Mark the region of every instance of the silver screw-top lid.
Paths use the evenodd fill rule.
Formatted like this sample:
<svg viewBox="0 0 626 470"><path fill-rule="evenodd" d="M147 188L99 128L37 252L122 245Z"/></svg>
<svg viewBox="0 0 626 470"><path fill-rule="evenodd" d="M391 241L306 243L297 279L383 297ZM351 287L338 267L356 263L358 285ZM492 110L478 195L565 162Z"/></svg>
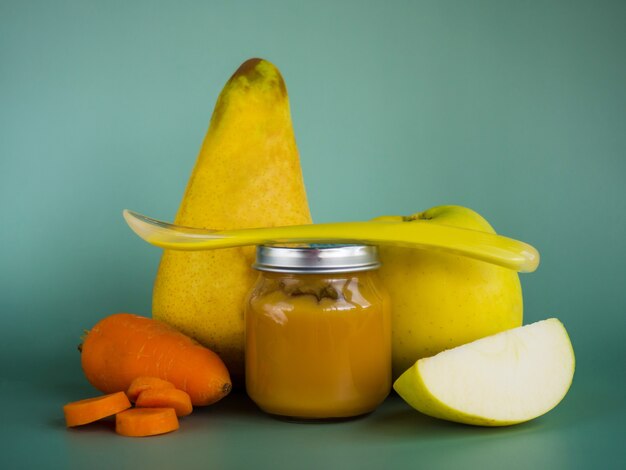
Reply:
<svg viewBox="0 0 626 470"><path fill-rule="evenodd" d="M256 261L253 267L258 270L263 271L291 273L322 273L353 272L377 269L380 265L377 247L368 245L309 244L295 246L263 245L257 246Z"/></svg>

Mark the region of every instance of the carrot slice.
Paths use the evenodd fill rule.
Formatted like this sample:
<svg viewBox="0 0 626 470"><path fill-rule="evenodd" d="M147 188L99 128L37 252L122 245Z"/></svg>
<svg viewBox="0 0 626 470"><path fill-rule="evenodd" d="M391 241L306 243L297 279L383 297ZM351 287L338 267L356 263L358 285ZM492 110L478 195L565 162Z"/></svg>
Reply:
<svg viewBox="0 0 626 470"><path fill-rule="evenodd" d="M123 411L131 407L131 404L123 391L111 394L77 401L66 404L63 408L67 427L72 427L87 424Z"/></svg>
<svg viewBox="0 0 626 470"><path fill-rule="evenodd" d="M175 411L177 416L180 417L190 415L193 409L190 397L186 392L176 389L149 389L140 393L136 401L136 407L157 408L173 408Z"/></svg>
<svg viewBox="0 0 626 470"><path fill-rule="evenodd" d="M176 387L170 382L157 377L147 376L141 376L134 379L129 386L127 393L129 399L134 402L136 401L139 394L148 389L173 389Z"/></svg>
<svg viewBox="0 0 626 470"><path fill-rule="evenodd" d="M116 432L121 435L135 437L143 437L161 434L177 430L179 425L174 408L134 408L123 412L116 414Z"/></svg>

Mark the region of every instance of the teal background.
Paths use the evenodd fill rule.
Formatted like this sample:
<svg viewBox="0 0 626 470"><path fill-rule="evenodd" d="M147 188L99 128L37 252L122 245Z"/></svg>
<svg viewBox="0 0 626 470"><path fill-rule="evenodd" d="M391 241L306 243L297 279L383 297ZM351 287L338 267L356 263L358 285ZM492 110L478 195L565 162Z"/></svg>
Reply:
<svg viewBox="0 0 626 470"><path fill-rule="evenodd" d="M0 464L4 468L60 467L128 468L169 462L183 467L286 466L297 465L367 468L424 464L431 468L492 467L586 468L600 463L605 468L619 468L624 461L626 325L626 60L626 1L386 1L176 1L0 1L0 393L4 401L0 417ZM60 405L95 393L82 376L76 345L83 330L107 314L124 310L149 315L152 284L161 251L143 243L125 226L120 212L126 207L166 220L173 219L222 86L243 60L258 55L278 65L286 81L311 209L316 222L366 219L383 214L407 214L442 204L461 204L481 212L498 232L534 244L543 256L538 272L522 275L526 324L555 315L567 326L577 355L577 371L571 391L558 408L536 421L508 429L479 429L439 422L413 412L395 397L370 417L349 424L303 426L274 421L262 415L241 395L192 415L177 434L139 441L120 438L101 424L77 433L64 430Z"/></svg>

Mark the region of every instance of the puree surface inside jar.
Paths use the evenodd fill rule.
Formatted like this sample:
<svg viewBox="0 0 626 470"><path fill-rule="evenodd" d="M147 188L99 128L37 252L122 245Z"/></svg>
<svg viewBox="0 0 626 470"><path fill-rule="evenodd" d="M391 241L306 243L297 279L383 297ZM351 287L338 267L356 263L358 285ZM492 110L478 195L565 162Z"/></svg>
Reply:
<svg viewBox="0 0 626 470"><path fill-rule="evenodd" d="M389 394L391 378L391 356L389 308L387 297L376 288L374 271L356 273L292 275L275 273L263 273L264 278L251 297L246 316L246 384L249 395L266 412L285 416L307 418L334 418L354 416L372 411Z"/></svg>

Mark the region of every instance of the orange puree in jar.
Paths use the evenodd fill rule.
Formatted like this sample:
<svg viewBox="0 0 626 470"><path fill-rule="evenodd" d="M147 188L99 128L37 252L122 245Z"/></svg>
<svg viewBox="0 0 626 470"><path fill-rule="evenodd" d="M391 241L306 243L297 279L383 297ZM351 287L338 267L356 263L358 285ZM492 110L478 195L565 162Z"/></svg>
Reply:
<svg viewBox="0 0 626 470"><path fill-rule="evenodd" d="M249 299L246 312L246 387L249 395L260 408L271 414L306 419L340 418L360 415L374 410L388 395L391 383L391 341L389 303L385 293L378 284L375 269L378 265L374 246L324 246L327 248L292 248L260 247L259 250L275 250L262 264L258 257L256 266L262 273ZM300 250L305 258L295 261L296 266L281 266L280 250ZM337 259L323 261L329 250L345 252L337 269ZM271 272L266 269L283 269L291 272ZM351 260L350 252L358 252ZM312 249L318 256L309 256ZM294 264L293 260L281 263Z"/></svg>

